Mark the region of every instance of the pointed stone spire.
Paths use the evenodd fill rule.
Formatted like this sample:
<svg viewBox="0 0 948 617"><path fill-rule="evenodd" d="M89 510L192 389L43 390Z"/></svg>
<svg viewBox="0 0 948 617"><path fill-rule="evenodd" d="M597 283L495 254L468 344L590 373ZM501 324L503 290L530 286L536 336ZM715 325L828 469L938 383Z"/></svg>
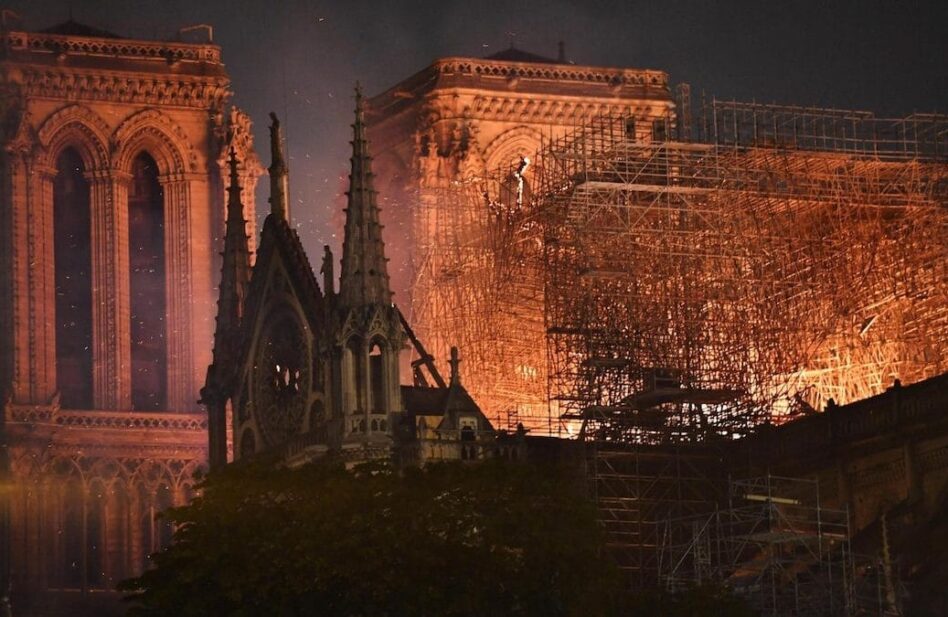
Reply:
<svg viewBox="0 0 948 617"><path fill-rule="evenodd" d="M231 149L229 163L230 171L223 257L218 303L217 325L214 342L214 363L218 365L236 360L229 356L236 352L234 339L243 313L243 305L250 279L250 260L248 238L246 231L246 221L243 214L244 207L241 200L241 188L238 173L238 167L235 150Z"/></svg>
<svg viewBox="0 0 948 617"><path fill-rule="evenodd" d="M239 329L250 278L250 264L249 247L243 210L236 154L232 147L229 161L230 173L221 278L219 290L217 319L211 365L208 369L205 387L201 390L201 401L208 409L208 442L209 462L212 468L218 468L227 463L226 414L227 392L236 373Z"/></svg>
<svg viewBox="0 0 948 617"><path fill-rule="evenodd" d="M275 113L270 112L271 122L270 128L271 146L271 164L269 168L270 184L270 194L271 214L279 218L289 221L288 189L288 169L284 157L284 140L279 121Z"/></svg>
<svg viewBox="0 0 948 617"><path fill-rule="evenodd" d="M390 305L392 299L379 214L373 182L373 177L365 132L363 101L361 90L357 83L355 97L356 103L352 157L346 216L339 294L341 305L351 307L378 304Z"/></svg>

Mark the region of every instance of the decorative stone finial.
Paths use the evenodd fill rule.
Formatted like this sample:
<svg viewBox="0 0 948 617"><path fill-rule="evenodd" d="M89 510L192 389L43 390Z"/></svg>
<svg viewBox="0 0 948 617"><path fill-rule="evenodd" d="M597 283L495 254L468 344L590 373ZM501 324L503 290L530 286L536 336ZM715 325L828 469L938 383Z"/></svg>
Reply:
<svg viewBox="0 0 948 617"><path fill-rule="evenodd" d="M460 379L459 364L460 364L458 348L455 346L450 347L450 361L449 361L451 370L450 381L451 385L460 385Z"/></svg>

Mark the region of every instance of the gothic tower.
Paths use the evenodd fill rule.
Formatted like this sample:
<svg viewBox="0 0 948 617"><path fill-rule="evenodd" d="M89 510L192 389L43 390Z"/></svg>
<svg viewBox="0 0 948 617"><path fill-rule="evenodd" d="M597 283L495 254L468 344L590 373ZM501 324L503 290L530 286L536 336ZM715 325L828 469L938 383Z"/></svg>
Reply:
<svg viewBox="0 0 948 617"><path fill-rule="evenodd" d="M9 538L0 537L0 579L4 579L6 550L11 562L14 615L108 614L118 607L114 583L142 571L151 553L170 540L171 527L154 519L155 513L188 500L196 471L207 461L206 417L196 402L212 352L214 305L225 222L225 193L230 183L232 211L227 238L247 237L252 219L254 185L262 170L253 153L250 119L229 105L230 83L219 47L208 38L200 43L136 40L70 21L38 32L21 29L5 10L0 23L0 438L0 481L9 473L0 494L9 504ZM232 285L241 286L238 262L246 262L250 245L231 254ZM233 149L239 163L227 173L227 155ZM6 527L0 502L0 535ZM216 348L223 353L228 344L220 339Z"/></svg>
<svg viewBox="0 0 948 617"><path fill-rule="evenodd" d="M334 326L333 372L338 376L334 406L335 415L343 419L343 447L386 447L390 443L389 430L391 414L401 411L399 353L406 342L397 310L393 303L376 194L366 134L362 93L357 85L351 162L339 290L331 299L332 322Z"/></svg>

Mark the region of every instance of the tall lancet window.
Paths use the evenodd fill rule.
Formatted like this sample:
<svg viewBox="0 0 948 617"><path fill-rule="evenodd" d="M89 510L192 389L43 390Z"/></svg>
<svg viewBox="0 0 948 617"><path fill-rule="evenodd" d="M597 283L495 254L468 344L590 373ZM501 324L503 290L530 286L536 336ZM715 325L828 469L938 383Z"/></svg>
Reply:
<svg viewBox="0 0 948 617"><path fill-rule="evenodd" d="M56 340L56 364L58 388L62 407L69 409L87 409L93 406L92 346L91 241L90 192L82 160L74 149L68 148L61 153L56 162L56 173L53 190Z"/></svg>
<svg viewBox="0 0 948 617"><path fill-rule="evenodd" d="M360 402L364 378L364 371L363 366L364 356L361 350L362 342L358 339L352 338L346 346L344 352L344 367L343 371L344 387L344 403L347 410L351 412L364 412Z"/></svg>
<svg viewBox="0 0 948 617"><path fill-rule="evenodd" d="M369 357L370 380L369 387L369 394L370 398L369 407L370 412L375 413L381 413L386 411L385 398L385 372L384 361L385 357L379 342L375 341L372 345Z"/></svg>
<svg viewBox="0 0 948 617"><path fill-rule="evenodd" d="M164 200L156 163L147 153L140 153L132 164L132 181L129 191L129 233L131 366L132 403L134 410L159 410L167 408L166 276L166 259L164 247Z"/></svg>

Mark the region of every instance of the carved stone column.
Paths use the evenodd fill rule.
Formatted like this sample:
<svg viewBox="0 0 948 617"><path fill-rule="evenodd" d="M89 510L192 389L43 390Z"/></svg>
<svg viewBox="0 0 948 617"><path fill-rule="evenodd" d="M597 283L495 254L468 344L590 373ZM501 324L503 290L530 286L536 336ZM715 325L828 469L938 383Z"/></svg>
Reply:
<svg viewBox="0 0 948 617"><path fill-rule="evenodd" d="M90 188L92 263L93 369L94 406L98 409L126 410L131 408L131 358L129 284L127 274L129 267L127 193L130 175L114 170L94 170L86 174Z"/></svg>
<svg viewBox="0 0 948 617"><path fill-rule="evenodd" d="M144 561L145 551L143 544L142 529L142 522L144 501L141 497L140 487L131 482L128 487L127 532L127 539L125 571L130 576L138 575L142 570L142 565Z"/></svg>
<svg viewBox="0 0 948 617"><path fill-rule="evenodd" d="M387 341L386 365L384 372L386 383L386 390L387 398L385 410L389 413L402 411L400 367L399 354L401 343L400 339ZM387 420L391 430L392 425L391 416Z"/></svg>
<svg viewBox="0 0 948 617"><path fill-rule="evenodd" d="M360 345L360 355L357 360L361 365L361 371L362 379L359 385L359 408L365 423L364 439L370 432L370 425L371 401L372 373L370 356L371 350L371 339L363 338Z"/></svg>
<svg viewBox="0 0 948 617"><path fill-rule="evenodd" d="M190 239L191 180L180 174L159 177L164 192L165 212L166 297L167 303L166 335L168 359L168 409L175 411L190 411L196 409L198 387L195 381L192 352L192 254Z"/></svg>
<svg viewBox="0 0 948 617"><path fill-rule="evenodd" d="M38 402L31 399L33 381L30 374L31 337L30 330L30 296L27 292L30 274L29 235L26 223L29 211L27 157L23 151L15 151L8 154L7 187L10 229L3 232L8 233L10 268L9 277L10 291L10 329L12 336L12 346L8 357L12 399L16 403Z"/></svg>
<svg viewBox="0 0 948 617"><path fill-rule="evenodd" d="M28 267L28 343L27 347L28 358L29 402L36 404L48 404L56 390L55 337L55 277L53 243L53 182L56 170L28 162L21 169L27 174L25 185L26 191L25 207L28 232L26 255Z"/></svg>

